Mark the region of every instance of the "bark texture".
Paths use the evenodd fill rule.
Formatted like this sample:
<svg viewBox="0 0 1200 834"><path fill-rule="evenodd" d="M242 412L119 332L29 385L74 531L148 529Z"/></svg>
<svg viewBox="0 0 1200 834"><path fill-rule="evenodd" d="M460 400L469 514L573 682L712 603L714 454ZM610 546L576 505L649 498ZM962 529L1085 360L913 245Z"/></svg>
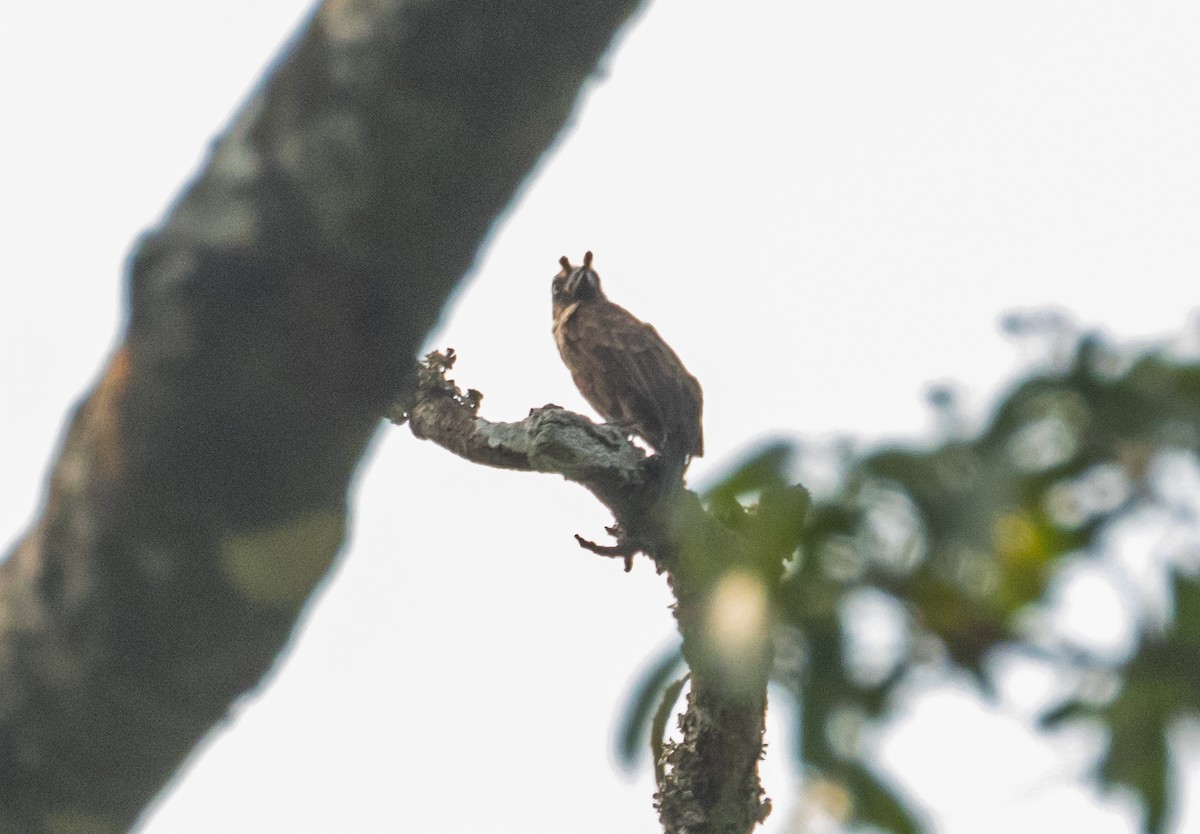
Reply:
<svg viewBox="0 0 1200 834"><path fill-rule="evenodd" d="M138 244L130 264L128 328L101 381L73 415L51 477L44 513L0 567L0 832L126 832L196 744L242 694L257 684L286 643L300 610L342 545L348 484L386 405L411 381L412 357L494 221L567 119L582 85L637 2L629 0L548 3L537 0L331 0L323 4L225 134L216 142L207 166L163 222Z"/></svg>

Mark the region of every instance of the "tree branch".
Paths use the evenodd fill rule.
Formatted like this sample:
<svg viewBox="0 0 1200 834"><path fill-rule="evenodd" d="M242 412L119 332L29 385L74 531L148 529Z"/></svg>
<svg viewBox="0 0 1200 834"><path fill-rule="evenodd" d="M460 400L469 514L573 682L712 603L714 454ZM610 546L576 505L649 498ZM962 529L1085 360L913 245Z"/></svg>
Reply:
<svg viewBox="0 0 1200 834"><path fill-rule="evenodd" d="M347 486L377 423L424 337L494 221L569 116L581 86L637 0L570 2L455 0L328 0L220 140L200 176L131 258L128 331L99 384L74 415L52 474L45 512L0 568L0 831L125 832L195 745L270 668L311 592L333 560L343 541Z"/></svg>
<svg viewBox="0 0 1200 834"><path fill-rule="evenodd" d="M552 405L532 410L526 419L516 423L493 423L478 415L482 394L472 389L465 393L444 376L454 364L454 351L430 353L420 367L415 397L389 410L393 423L408 421L415 437L430 440L471 462L514 470L556 473L587 488L614 514L617 547L601 547L576 536L583 547L601 555L624 557L627 569L635 553L644 552L667 577L676 599L674 611L683 640L683 653L692 671L686 712L679 718L680 740L665 745L657 803L666 834L747 834L771 811L759 781L757 766L762 755L767 679L771 663L767 591L778 583L780 560L764 559L752 541L735 533L706 513L693 492L665 492L657 479L654 458L649 459L615 426L601 425Z"/></svg>

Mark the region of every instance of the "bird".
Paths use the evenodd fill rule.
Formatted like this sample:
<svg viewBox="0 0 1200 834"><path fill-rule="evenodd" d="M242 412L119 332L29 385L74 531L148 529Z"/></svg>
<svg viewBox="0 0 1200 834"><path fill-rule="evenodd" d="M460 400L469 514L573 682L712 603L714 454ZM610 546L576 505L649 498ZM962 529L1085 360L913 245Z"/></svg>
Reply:
<svg viewBox="0 0 1200 834"><path fill-rule="evenodd" d="M553 333L560 355L582 397L607 421L639 437L651 445L664 466L664 478L678 483L692 457L703 456L702 391L700 384L655 329L606 297L593 264L593 252L587 251L580 266L573 266L565 255L559 261L561 269L552 281Z"/></svg>

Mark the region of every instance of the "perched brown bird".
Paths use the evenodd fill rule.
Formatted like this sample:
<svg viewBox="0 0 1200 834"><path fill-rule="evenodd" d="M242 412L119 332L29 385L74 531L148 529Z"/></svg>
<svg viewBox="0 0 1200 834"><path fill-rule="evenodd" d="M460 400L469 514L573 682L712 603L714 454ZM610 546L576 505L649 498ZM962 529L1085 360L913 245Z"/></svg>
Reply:
<svg viewBox="0 0 1200 834"><path fill-rule="evenodd" d="M643 322L604 296L598 274L592 267L593 253L586 252L582 266L572 266L566 256L560 258L561 269L552 282L553 333L561 356L581 394L605 420L639 436L652 445L665 464L667 477L678 481L691 457L703 455L702 415L702 392L699 384L652 326Z"/></svg>

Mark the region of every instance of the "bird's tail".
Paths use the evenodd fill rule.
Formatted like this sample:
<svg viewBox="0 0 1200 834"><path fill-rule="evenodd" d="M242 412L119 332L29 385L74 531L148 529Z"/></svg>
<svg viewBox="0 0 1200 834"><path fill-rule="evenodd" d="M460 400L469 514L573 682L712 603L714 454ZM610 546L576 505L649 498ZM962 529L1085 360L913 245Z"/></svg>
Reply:
<svg viewBox="0 0 1200 834"><path fill-rule="evenodd" d="M684 476L691 459L690 449L684 448L685 444L673 444L667 441L657 453L658 465L656 474L659 481L659 492L661 496L673 495L683 491L684 487Z"/></svg>

